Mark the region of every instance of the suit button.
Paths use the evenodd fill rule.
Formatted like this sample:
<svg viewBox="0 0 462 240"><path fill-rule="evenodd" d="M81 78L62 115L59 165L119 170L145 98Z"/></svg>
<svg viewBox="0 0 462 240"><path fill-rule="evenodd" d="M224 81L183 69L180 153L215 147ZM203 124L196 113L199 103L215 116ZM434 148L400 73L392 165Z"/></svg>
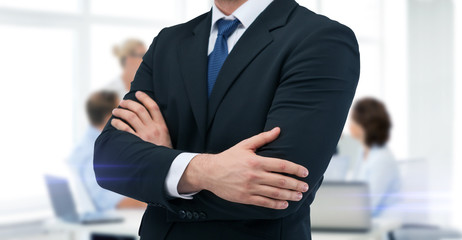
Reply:
<svg viewBox="0 0 462 240"><path fill-rule="evenodd" d="M191 212L190 211L186 211L186 216L188 219L192 219L192 217L193 217Z"/></svg>
<svg viewBox="0 0 462 240"><path fill-rule="evenodd" d="M196 221L197 220L199 219L199 215L195 210L193 213L193 217Z"/></svg>
<svg viewBox="0 0 462 240"><path fill-rule="evenodd" d="M199 215L200 219L206 219L207 216L206 216L205 212L200 212Z"/></svg>
<svg viewBox="0 0 462 240"><path fill-rule="evenodd" d="M183 219L186 217L186 212L184 210L180 210L178 213L180 218Z"/></svg>

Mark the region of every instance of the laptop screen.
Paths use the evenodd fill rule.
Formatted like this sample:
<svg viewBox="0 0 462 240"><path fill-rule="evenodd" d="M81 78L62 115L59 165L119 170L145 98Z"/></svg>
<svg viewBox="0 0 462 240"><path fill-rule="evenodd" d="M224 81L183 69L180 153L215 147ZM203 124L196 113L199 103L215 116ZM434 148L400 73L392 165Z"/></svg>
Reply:
<svg viewBox="0 0 462 240"><path fill-rule="evenodd" d="M77 218L77 214L75 206L70 189L67 179L60 177L48 175L45 175L46 184L50 197L55 214L57 216L64 219L73 219Z"/></svg>
<svg viewBox="0 0 462 240"><path fill-rule="evenodd" d="M313 230L366 231L370 229L371 225L371 216L370 205L368 195L368 187L366 183L358 182L333 182L325 181L317 191L315 199L311 206L311 226Z"/></svg>

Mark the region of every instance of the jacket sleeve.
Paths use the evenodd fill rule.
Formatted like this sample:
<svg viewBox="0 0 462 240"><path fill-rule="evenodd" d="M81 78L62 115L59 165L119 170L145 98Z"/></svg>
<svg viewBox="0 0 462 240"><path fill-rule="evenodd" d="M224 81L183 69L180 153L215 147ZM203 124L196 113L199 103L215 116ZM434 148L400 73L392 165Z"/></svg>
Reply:
<svg viewBox="0 0 462 240"><path fill-rule="evenodd" d="M94 169L97 181L100 186L108 190L151 204L155 204L166 205L168 197L165 190L164 182L172 161L183 151L176 150L146 142L132 134L115 129L110 123L114 116L112 116L99 136L96 140L94 146ZM135 91L142 90L155 100L153 93L153 81L152 76L153 56L155 49L157 38L156 36L145 55L132 83L130 91L123 98L137 101L135 95Z"/></svg>
<svg viewBox="0 0 462 240"><path fill-rule="evenodd" d="M170 221L233 220L256 219L274 219L286 216L295 212L303 205L311 203L315 192L321 183L323 175L334 152L345 123L346 118L358 83L360 66L358 45L354 33L346 26L336 23L312 33L299 43L287 59L282 67L281 78L266 120L265 131L277 126L281 127L281 134L276 140L257 150L257 154L262 156L282 158L304 166L310 171L309 177L300 180L307 182L310 188L300 202L289 202L289 207L283 210L276 210L256 206L234 203L223 200L208 191L202 191L194 196L193 200L174 199L169 201L168 208L173 212L168 215ZM192 217L185 217L185 212L200 213L199 219Z"/></svg>

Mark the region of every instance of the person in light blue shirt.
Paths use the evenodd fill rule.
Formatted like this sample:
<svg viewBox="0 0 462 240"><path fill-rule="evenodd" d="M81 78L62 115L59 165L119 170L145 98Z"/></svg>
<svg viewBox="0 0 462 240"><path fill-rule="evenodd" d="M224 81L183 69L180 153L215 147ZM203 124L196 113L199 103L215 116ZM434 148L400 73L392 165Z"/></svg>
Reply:
<svg viewBox="0 0 462 240"><path fill-rule="evenodd" d="M100 91L91 95L86 104L86 110L90 123L90 125L83 136L79 143L74 149L67 161L72 171L75 172L79 179L82 183L94 206L97 211L105 211L117 208L140 207L145 207L146 205L140 202L102 188L98 184L96 180L93 168L93 156L94 142L101 132L111 115L112 109L118 106L119 100L117 92L107 91Z"/></svg>
<svg viewBox="0 0 462 240"><path fill-rule="evenodd" d="M351 180L367 182L369 186L372 211L373 216L377 217L381 215L397 201L400 187L400 176L398 166L395 158L387 146L390 134L390 129L392 125L389 115L383 103L376 99L372 98L363 98L355 103L352 109L352 118L350 122L350 130L352 137L358 140L362 146L359 154L359 158L354 168Z"/></svg>

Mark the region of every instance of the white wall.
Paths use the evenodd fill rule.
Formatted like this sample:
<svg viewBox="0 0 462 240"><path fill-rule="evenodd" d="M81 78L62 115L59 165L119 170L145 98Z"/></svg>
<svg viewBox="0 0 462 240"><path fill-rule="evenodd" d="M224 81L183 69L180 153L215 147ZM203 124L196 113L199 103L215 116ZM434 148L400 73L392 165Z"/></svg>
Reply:
<svg viewBox="0 0 462 240"><path fill-rule="evenodd" d="M421 176L422 180L427 180L430 188L427 196L431 202L431 221L440 224L449 224L452 211L449 198L452 188L453 150L454 94L454 23L453 2L449 0L408 0L408 6L409 36L408 40L409 58L409 86L408 90L409 102L409 153L412 157L427 159L430 171L429 176Z"/></svg>
<svg viewBox="0 0 462 240"><path fill-rule="evenodd" d="M383 13L382 26L383 30L382 34L383 40L383 99L391 116L393 124L389 146L398 159L405 159L410 158L409 151L409 136L407 130L409 126L409 103L408 94L409 90L408 85L408 54L407 50L408 44L408 34L407 1L397 0L382 0Z"/></svg>
<svg viewBox="0 0 462 240"><path fill-rule="evenodd" d="M459 66L462 66L462 1L457 0L454 1L455 9L455 27L454 25L455 33L455 84L453 93L455 98L454 111L455 109L454 132L454 142L453 147L454 151L453 166L453 177L454 181L453 192L453 225L462 230L462 123L462 68Z"/></svg>

